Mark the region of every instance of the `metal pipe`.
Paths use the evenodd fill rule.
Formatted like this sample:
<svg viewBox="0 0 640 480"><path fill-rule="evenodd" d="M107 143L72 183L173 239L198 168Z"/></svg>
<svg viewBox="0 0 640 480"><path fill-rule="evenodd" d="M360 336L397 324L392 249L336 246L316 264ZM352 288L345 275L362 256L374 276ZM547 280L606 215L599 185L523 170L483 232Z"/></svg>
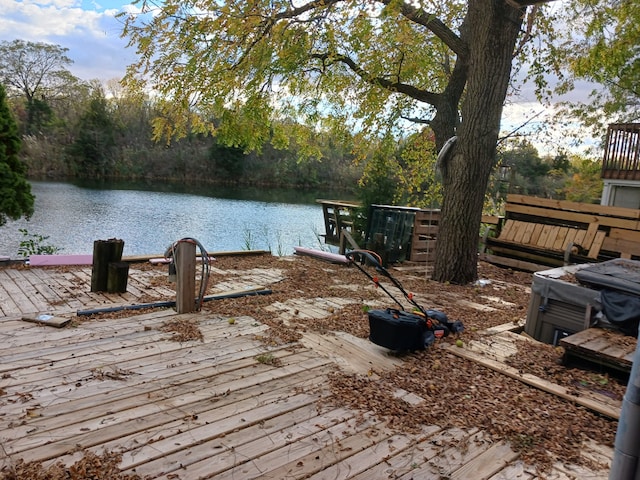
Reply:
<svg viewBox="0 0 640 480"><path fill-rule="evenodd" d="M640 480L639 460L640 454L640 341L636 348L632 368L623 402L614 444L614 454L608 480Z"/></svg>
<svg viewBox="0 0 640 480"><path fill-rule="evenodd" d="M161 301L157 302L140 304L109 307L87 310L81 310L77 311L77 316L84 316L103 313L107 313L126 310L138 310L148 308L164 308L175 307L176 303L175 301ZM204 297L203 301L207 302L208 301L221 299L236 298L253 295L260 295L271 294L272 290L267 289L262 290L241 292L236 292L228 294L218 294Z"/></svg>

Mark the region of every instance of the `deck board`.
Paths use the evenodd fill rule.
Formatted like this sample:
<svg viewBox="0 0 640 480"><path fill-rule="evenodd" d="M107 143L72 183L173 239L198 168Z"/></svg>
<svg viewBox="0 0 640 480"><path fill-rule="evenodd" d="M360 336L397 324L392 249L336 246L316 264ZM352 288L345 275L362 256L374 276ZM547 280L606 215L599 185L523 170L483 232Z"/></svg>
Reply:
<svg viewBox="0 0 640 480"><path fill-rule="evenodd" d="M0 467L19 459L71 465L89 451L99 454L108 451L122 454L121 470L164 479L230 478L353 479L389 478L534 478L506 443L490 440L482 430L424 426L422 433L401 433L371 413L355 410L332 402L327 380L337 369L366 375L400 367L403 361L365 340L342 332L322 334L307 331L302 341L287 345L266 346L257 338L269 327L248 316L236 316L233 326L223 316L202 312L179 315L169 308L143 313L134 311L119 318L75 317L76 311L170 299L176 292L154 284L159 271L131 270L128 292L120 295L89 291L90 268L0 269L0 293L8 295L0 303L0 339L5 347L0 350L0 407L0 440L4 450ZM274 315L286 322L294 318L321 318L358 300L333 297L289 300L269 306ZM219 270L214 290L220 292L279 282L282 272L256 269L227 276ZM173 320L195 321L204 339L178 342L160 327ZM20 316L46 312L74 318L71 325L58 329L22 321ZM496 337L493 346L506 354L510 347L506 340ZM409 402L425 400L401 391L397 396ZM274 361L270 363L258 359L267 352ZM595 450L593 455L608 455Z"/></svg>

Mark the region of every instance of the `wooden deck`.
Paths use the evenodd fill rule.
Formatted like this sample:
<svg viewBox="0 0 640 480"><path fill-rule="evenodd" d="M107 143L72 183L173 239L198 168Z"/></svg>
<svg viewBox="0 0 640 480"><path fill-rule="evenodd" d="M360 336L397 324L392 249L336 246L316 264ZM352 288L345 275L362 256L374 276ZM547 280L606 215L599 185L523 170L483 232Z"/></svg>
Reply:
<svg viewBox="0 0 640 480"><path fill-rule="evenodd" d="M338 367L362 372L373 367L378 370L395 367L402 361L376 346L343 333L306 335L300 343L268 348L257 337L268 328L249 316L237 317L232 325L227 318L205 313L177 315L172 309L111 319L95 319L58 329L20 320L23 315L46 312L62 316L75 314L76 310L172 298L175 292L155 284L156 271L131 269L128 293L107 295L88 292L90 269L0 269L0 337L3 347L0 353L0 467L10 468L20 459L71 464L89 451L122 453L121 470L160 479L246 479L253 478L292 479L537 479L606 479L608 474L559 464L548 477L538 477L505 442L492 441L480 430L445 429L427 425L420 434L401 434L369 412L352 410L332 402L326 379ZM176 320L196 322L204 340L177 342L160 327ZM256 271L250 276L219 284L220 290L278 282L278 272ZM612 452L595 445L584 452L607 462ZM406 394L405 401L417 404L425 400ZM322 301L308 315L323 315ZM272 307L285 313L289 306L280 304ZM331 300L332 309L341 306L339 300Z"/></svg>

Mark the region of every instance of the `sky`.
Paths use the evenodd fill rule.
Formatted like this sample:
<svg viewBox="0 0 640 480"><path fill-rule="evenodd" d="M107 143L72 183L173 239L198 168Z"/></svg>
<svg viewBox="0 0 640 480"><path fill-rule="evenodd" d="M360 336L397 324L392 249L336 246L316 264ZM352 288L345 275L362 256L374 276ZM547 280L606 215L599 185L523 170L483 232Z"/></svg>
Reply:
<svg viewBox="0 0 640 480"><path fill-rule="evenodd" d="M126 47L127 41L121 37L122 25L115 15L122 11L137 11L138 7L124 0L0 0L0 41L11 41L18 39L34 42L45 42L58 45L68 49L67 55L74 63L67 68L77 77L84 80L96 79L104 82L124 77L126 66L135 61L135 50ZM513 130L535 116L527 128L540 127L552 123L552 110L543 107L538 103L532 90L526 88L505 107L502 129L506 132ZM596 144L595 139L585 136L582 143L576 146L569 144L567 132L557 128L549 128L544 137L529 137L541 154L554 153L559 146L578 153ZM583 85L572 94L573 98L586 98L591 86Z"/></svg>
<svg viewBox="0 0 640 480"><path fill-rule="evenodd" d="M11 41L18 39L34 42L44 42L59 45L68 49L67 56L75 62L67 68L76 76L84 80L96 79L106 81L124 76L126 66L135 60L135 50L126 47L126 39L120 38L122 25L114 16L121 11L128 11L134 8L130 3L116 0L0 0L0 41Z"/></svg>

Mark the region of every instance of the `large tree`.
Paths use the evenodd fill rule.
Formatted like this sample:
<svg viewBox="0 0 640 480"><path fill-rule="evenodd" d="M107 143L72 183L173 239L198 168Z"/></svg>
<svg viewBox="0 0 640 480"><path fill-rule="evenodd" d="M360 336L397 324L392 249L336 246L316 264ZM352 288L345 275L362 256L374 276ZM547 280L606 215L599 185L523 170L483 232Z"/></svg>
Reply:
<svg viewBox="0 0 640 480"><path fill-rule="evenodd" d="M377 137L404 127L408 118L432 127L438 150L453 136L458 136L452 151L440 164L444 194L434 279L464 284L477 278L477 241L485 190L494 165L501 115L519 37L531 30L521 28L527 14L526 0L451 0L440 2L397 0L318 0L296 1L273 0L231 1L197 0L186 1L168 0L161 3L141 1L141 13L126 15L124 34L138 50L140 60L129 69L128 82L144 81L169 101L168 121L155 124L159 134L182 135L187 128L214 129L208 118L222 119L216 133L228 143L255 149L274 133L272 121L276 113L303 116L317 124L323 116L332 120L332 125L346 125Z"/></svg>
<svg viewBox="0 0 640 480"><path fill-rule="evenodd" d="M76 85L78 80L65 68L73 62L66 55L67 49L60 46L39 42L28 42L21 40L15 40L11 42L6 41L0 42L0 82L4 83L11 94L21 95L25 99L27 112L27 133L34 133L35 129L45 122L51 114L50 101L55 97L60 96L62 92L69 92L69 84Z"/></svg>
<svg viewBox="0 0 640 480"><path fill-rule="evenodd" d="M0 82L0 226L4 225L8 218L16 220L22 216L29 218L33 213L34 207L34 198L31 192L31 187L25 178L26 168L18 156L21 144L16 123L9 108L4 86Z"/></svg>

